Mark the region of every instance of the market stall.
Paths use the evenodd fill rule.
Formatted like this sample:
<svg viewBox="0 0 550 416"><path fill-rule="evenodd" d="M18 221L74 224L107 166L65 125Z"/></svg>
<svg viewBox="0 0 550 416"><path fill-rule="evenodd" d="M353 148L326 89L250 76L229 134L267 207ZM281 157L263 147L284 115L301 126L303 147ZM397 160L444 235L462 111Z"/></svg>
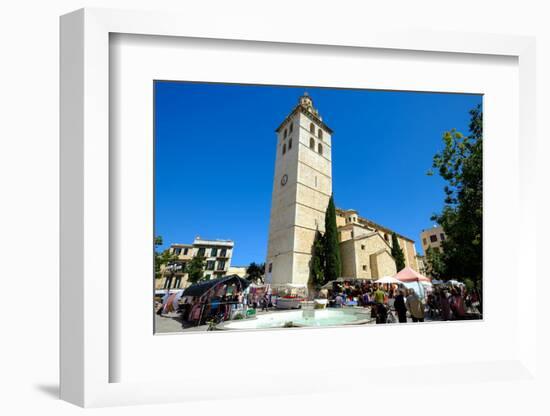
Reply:
<svg viewBox="0 0 550 416"><path fill-rule="evenodd" d="M223 316L223 320L231 319L238 310L243 308L243 304L242 297L245 290L251 283L247 280L242 278L237 275L230 275L214 279L204 281L191 285L182 292L181 296L193 299L189 316L189 320L193 321L196 325L200 325L207 319L212 316Z"/></svg>
<svg viewBox="0 0 550 416"><path fill-rule="evenodd" d="M404 268L393 277L397 280L401 282L408 288L415 290L421 299L425 298L426 294L429 290L428 288L431 288L431 279L417 272L413 269L408 266Z"/></svg>

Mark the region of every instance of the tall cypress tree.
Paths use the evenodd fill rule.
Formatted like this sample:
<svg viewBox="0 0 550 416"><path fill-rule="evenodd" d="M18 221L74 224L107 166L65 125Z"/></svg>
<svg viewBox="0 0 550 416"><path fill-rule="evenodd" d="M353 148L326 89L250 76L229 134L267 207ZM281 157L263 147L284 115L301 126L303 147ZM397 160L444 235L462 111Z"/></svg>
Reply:
<svg viewBox="0 0 550 416"><path fill-rule="evenodd" d="M337 226L336 225L336 212L333 197L331 195L325 215L325 233L324 238L325 260L325 281L329 281L334 280L341 276L341 261L339 247Z"/></svg>
<svg viewBox="0 0 550 416"><path fill-rule="evenodd" d="M317 290L325 283L325 276L324 243L324 238L318 230L316 234L313 246L313 252L310 266L312 282Z"/></svg>
<svg viewBox="0 0 550 416"><path fill-rule="evenodd" d="M398 242L397 236L395 232L393 232L392 235L392 245L391 254L394 258L396 263L396 268L398 272L404 268L405 266L405 259L404 254Z"/></svg>

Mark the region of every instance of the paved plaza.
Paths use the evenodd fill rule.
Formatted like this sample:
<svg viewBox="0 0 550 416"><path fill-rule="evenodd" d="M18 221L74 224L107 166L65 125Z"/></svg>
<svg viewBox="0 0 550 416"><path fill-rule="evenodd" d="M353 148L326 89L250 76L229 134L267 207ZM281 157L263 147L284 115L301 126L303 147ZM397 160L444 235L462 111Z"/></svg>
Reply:
<svg viewBox="0 0 550 416"><path fill-rule="evenodd" d="M174 333L203 332L207 330L208 325L202 325L197 327L187 326L183 329L182 325L182 321L179 314L175 312L171 312L160 316L155 313L155 333ZM257 311L258 316L265 314L275 314L284 312L287 310L278 310L274 309L266 312ZM429 322L440 321L439 316L431 317L429 313L426 313L425 322ZM374 320L362 325L373 325L375 324ZM407 319L407 323L413 323L409 315ZM396 321L396 325L400 325ZM248 319L254 319L253 317Z"/></svg>

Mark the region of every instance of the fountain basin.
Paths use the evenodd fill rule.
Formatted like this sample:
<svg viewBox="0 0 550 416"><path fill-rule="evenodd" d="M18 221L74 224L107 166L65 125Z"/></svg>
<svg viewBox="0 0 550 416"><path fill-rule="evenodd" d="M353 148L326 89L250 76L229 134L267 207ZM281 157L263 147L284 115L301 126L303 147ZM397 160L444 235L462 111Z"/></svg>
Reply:
<svg viewBox="0 0 550 416"><path fill-rule="evenodd" d="M304 314L302 310L297 310L277 312L270 312L259 315L253 319L228 321L218 325L217 329L230 330L239 330L262 329L293 327L322 327L348 325L358 325L365 324L371 321L370 315L367 310L356 308L337 308L333 309L327 309L315 310L314 315Z"/></svg>

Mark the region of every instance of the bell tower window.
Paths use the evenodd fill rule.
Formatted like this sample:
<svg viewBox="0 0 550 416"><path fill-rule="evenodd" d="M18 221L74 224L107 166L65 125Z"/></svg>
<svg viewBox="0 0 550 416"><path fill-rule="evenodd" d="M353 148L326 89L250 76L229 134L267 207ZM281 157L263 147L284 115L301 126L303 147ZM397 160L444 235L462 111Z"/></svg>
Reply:
<svg viewBox="0 0 550 416"><path fill-rule="evenodd" d="M314 138L311 137L310 140L310 148L313 149L315 148L315 142Z"/></svg>
<svg viewBox="0 0 550 416"><path fill-rule="evenodd" d="M323 132L320 128L318 131L318 138L322 140L323 138Z"/></svg>
<svg viewBox="0 0 550 416"><path fill-rule="evenodd" d="M283 156L286 152L286 144L283 144L282 152Z"/></svg>
<svg viewBox="0 0 550 416"><path fill-rule="evenodd" d="M315 127L313 123L310 123L310 133L313 133L314 135L315 131Z"/></svg>
<svg viewBox="0 0 550 416"><path fill-rule="evenodd" d="M318 153L322 155L323 153L323 149L321 144L319 142L318 147Z"/></svg>

